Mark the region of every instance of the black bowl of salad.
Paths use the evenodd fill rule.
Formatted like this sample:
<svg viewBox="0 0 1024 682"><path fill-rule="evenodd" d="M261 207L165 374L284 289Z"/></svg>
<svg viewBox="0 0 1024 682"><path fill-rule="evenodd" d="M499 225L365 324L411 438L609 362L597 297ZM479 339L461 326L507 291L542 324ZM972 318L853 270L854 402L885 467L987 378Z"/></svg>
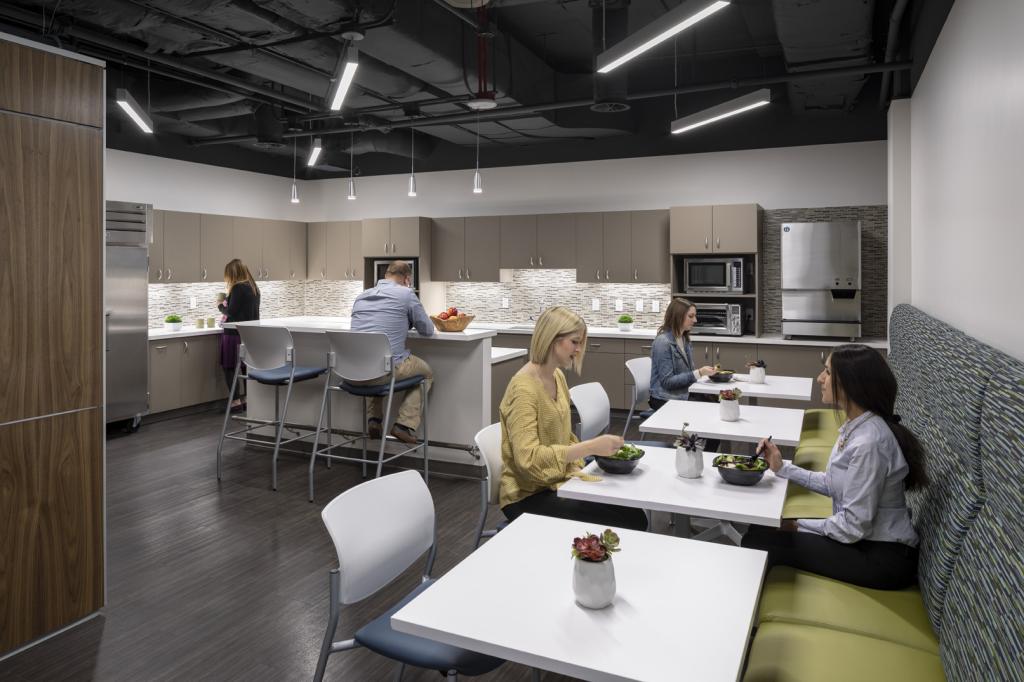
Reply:
<svg viewBox="0 0 1024 682"><path fill-rule="evenodd" d="M611 474L629 474L635 469L639 461L645 454L644 450L627 443L622 446L615 454L609 457L596 457L595 460L600 468L606 473Z"/></svg>
<svg viewBox="0 0 1024 682"><path fill-rule="evenodd" d="M715 373L708 376L710 381L718 383L726 383L732 381L734 378L734 370L725 370L717 369Z"/></svg>
<svg viewBox="0 0 1024 682"><path fill-rule="evenodd" d="M719 455L713 459L712 464L718 471L723 480L728 483L735 485L751 486L757 484L763 477L768 467L767 461L761 458L753 459L745 456L729 455Z"/></svg>

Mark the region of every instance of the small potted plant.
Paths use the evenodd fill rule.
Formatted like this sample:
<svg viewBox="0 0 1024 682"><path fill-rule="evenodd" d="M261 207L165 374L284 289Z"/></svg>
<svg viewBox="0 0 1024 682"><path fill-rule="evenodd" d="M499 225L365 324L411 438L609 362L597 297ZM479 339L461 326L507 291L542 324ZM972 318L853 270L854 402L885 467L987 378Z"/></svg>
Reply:
<svg viewBox="0 0 1024 682"><path fill-rule="evenodd" d="M674 445L676 449L675 465L678 476L685 478L697 478L702 476L704 466L703 459L703 453L705 445L705 440L700 438L695 434L691 434L686 431L688 423L684 423L680 436L675 440Z"/></svg>
<svg viewBox="0 0 1024 682"><path fill-rule="evenodd" d="M178 315L172 314L165 317L164 323L166 329L173 331L179 331L182 326L182 318Z"/></svg>
<svg viewBox="0 0 1024 682"><path fill-rule="evenodd" d="M719 392L720 416L721 421L739 421L740 411L739 399L742 393L739 389L727 389Z"/></svg>
<svg viewBox="0 0 1024 682"><path fill-rule="evenodd" d="M618 317L618 326L620 331L628 332L632 330L634 321L632 317L628 314L624 314Z"/></svg>
<svg viewBox="0 0 1024 682"><path fill-rule="evenodd" d="M749 370L749 382L751 383L764 384L766 377L766 363L762 360L758 360L755 362L748 362L747 366Z"/></svg>
<svg viewBox="0 0 1024 682"><path fill-rule="evenodd" d="M610 529L606 529L600 536L587 532L581 537L573 538L572 552L574 566L572 583L576 602L583 607L593 609L601 609L611 604L615 596L616 586L612 554L619 551L619 537Z"/></svg>

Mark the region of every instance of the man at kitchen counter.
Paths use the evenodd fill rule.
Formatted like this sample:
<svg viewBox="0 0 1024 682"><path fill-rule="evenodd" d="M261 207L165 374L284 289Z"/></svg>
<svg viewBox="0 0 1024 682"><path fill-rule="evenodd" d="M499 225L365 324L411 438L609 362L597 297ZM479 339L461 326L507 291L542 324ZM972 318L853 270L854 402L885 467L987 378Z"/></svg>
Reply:
<svg viewBox="0 0 1024 682"><path fill-rule="evenodd" d="M412 354L406 347L407 333L412 326L421 336L432 336L434 327L412 287L412 270L407 262L396 260L389 264L384 277L373 287L362 292L354 301L351 320L352 331L386 333L391 346L396 381L416 375L424 375L427 392L432 384L432 370L424 360ZM389 434L404 443L416 444L415 432L420 425L422 404L420 389L416 387L405 392L400 405L396 421ZM382 398L370 398L368 430L371 437L378 438L382 436ZM383 379L368 383L385 383Z"/></svg>

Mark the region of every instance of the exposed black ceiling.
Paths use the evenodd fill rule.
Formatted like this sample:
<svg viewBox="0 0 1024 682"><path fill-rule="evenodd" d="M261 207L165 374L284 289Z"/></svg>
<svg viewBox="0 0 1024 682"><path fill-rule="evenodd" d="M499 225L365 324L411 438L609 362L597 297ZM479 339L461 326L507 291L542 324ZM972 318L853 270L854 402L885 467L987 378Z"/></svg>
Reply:
<svg viewBox="0 0 1024 682"><path fill-rule="evenodd" d="M885 139L885 113L890 97L909 96L953 0L733 0L730 6L609 75L594 75L594 53L652 22L680 3L674 0L490 0L484 9L464 9L482 0L22 0L0 4L0 28L108 60L108 147L259 172L290 176L294 143L298 149L300 177L315 178L348 175L351 146L357 175L405 173L414 152L417 171L472 168L478 124L483 167ZM771 87L772 105L683 135L670 135L669 121L759 88ZM355 84L340 112L329 112L326 102L340 57L348 42L341 34L356 28L364 32ZM126 86L155 119L156 135L144 135L113 104L114 89ZM476 95L481 70L499 106L479 117L464 104ZM313 135L323 136L325 148L317 168L306 168L303 160ZM593 111L593 102L629 106L619 113ZM903 64L885 72L884 64Z"/></svg>

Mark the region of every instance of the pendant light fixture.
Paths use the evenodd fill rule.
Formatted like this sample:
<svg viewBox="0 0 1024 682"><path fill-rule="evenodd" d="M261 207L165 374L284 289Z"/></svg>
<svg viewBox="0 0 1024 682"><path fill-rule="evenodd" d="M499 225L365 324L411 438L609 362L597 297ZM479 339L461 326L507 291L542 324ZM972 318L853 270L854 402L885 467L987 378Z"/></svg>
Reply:
<svg viewBox="0 0 1024 682"><path fill-rule="evenodd" d="M476 165L473 182L473 194L481 194L483 191L482 184L482 180L479 167L479 147L480 143L479 128L479 114L478 112L476 123Z"/></svg>
<svg viewBox="0 0 1024 682"><path fill-rule="evenodd" d="M410 128L411 134L411 148L410 153L411 167L411 171L409 179L408 192L408 197L416 197L417 193L414 166L414 128Z"/></svg>
<svg viewBox="0 0 1024 682"><path fill-rule="evenodd" d="M348 194L347 199L353 201L357 199L354 177L354 132L352 132L350 138L350 178L348 184Z"/></svg>
<svg viewBox="0 0 1024 682"><path fill-rule="evenodd" d="M142 108L127 89L119 87L116 91L116 102L139 128L145 133L152 134L153 130L152 120Z"/></svg>
<svg viewBox="0 0 1024 682"><path fill-rule="evenodd" d="M670 129L673 134L683 133L708 124L769 104L771 100L771 89L764 88L687 116L673 120Z"/></svg>
<svg viewBox="0 0 1024 682"><path fill-rule="evenodd" d="M297 190L296 176L297 158L297 141L293 137L293 180L291 188L291 203L296 204L300 203L300 201Z"/></svg>
<svg viewBox="0 0 1024 682"><path fill-rule="evenodd" d="M313 140L309 156L307 162L307 166L311 167L315 166L318 159L322 151L322 141L320 137L313 138Z"/></svg>

